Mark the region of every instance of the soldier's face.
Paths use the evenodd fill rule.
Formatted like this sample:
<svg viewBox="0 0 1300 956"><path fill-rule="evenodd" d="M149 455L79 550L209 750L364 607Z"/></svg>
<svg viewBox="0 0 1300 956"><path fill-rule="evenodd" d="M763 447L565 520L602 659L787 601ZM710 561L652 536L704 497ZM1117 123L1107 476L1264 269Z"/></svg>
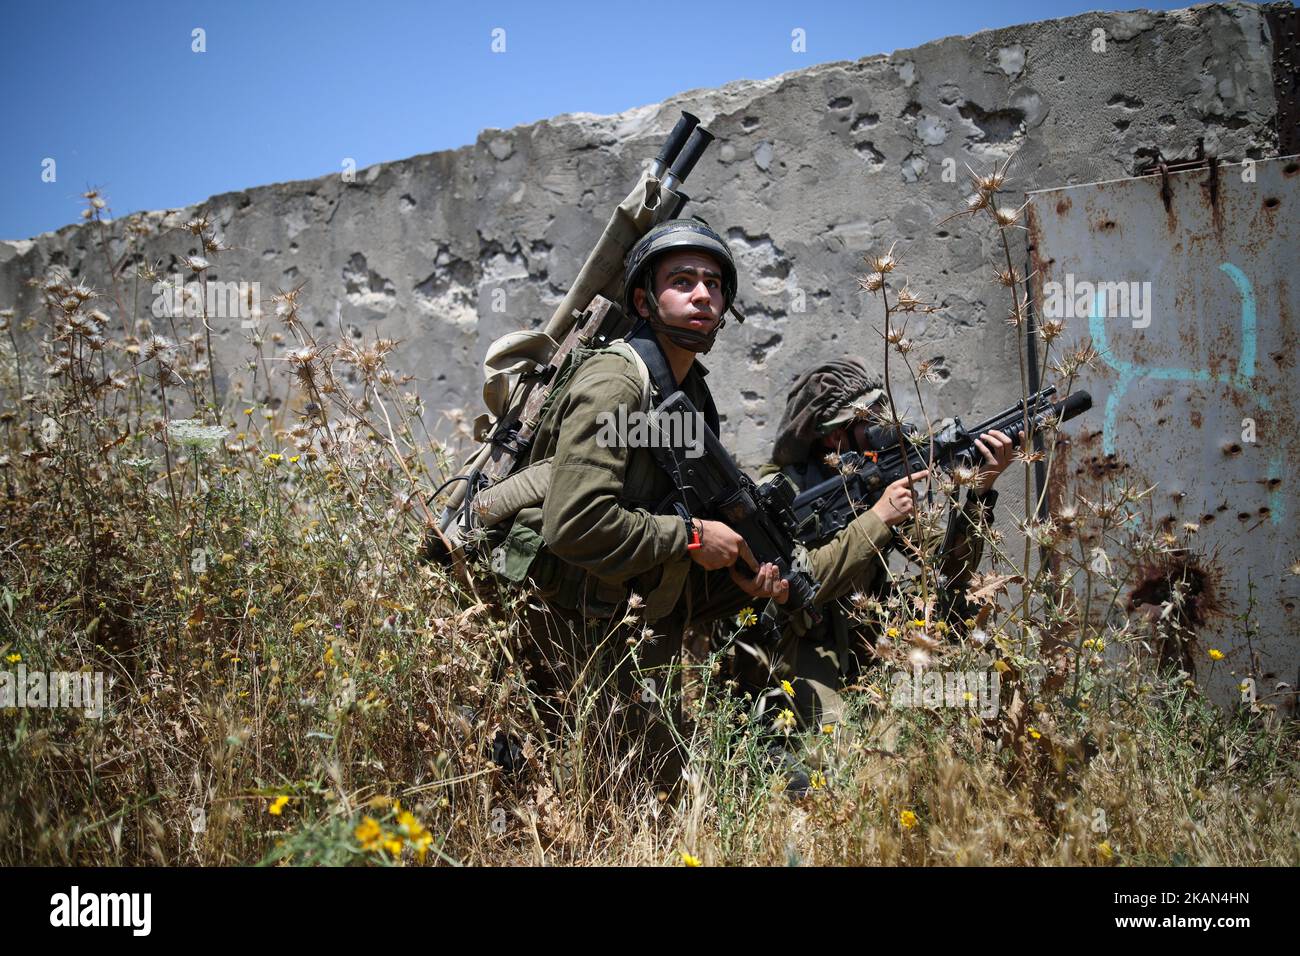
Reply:
<svg viewBox="0 0 1300 956"><path fill-rule="evenodd" d="M707 334L720 319L724 303L721 268L713 257L701 252L686 250L665 253L655 266L654 287L660 316L666 324ZM650 314L643 289L636 289L635 303L640 314L645 318Z"/></svg>
<svg viewBox="0 0 1300 956"><path fill-rule="evenodd" d="M885 404L882 400L871 404L869 418L860 418L850 425L841 426L830 433L823 438L823 446L828 450L838 452L867 450L869 443L867 433L872 425L882 420Z"/></svg>

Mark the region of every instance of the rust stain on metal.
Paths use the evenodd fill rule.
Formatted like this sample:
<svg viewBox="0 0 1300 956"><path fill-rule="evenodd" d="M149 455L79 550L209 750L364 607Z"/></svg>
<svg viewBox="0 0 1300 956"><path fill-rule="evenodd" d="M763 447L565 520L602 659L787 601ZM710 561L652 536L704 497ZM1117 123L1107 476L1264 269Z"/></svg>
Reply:
<svg viewBox="0 0 1300 956"><path fill-rule="evenodd" d="M1197 633L1225 610L1221 594L1222 575L1211 560L1183 551L1169 553L1136 568L1136 582L1126 602L1126 611L1149 623L1155 639L1155 651L1162 665L1177 666L1191 674L1196 674L1196 660L1191 648Z"/></svg>
<svg viewBox="0 0 1300 956"><path fill-rule="evenodd" d="M1206 159L1208 167L1202 188L1206 193L1212 220L1216 234L1223 234L1223 219L1221 205L1219 198L1220 191L1219 164L1217 158L1211 156Z"/></svg>
<svg viewBox="0 0 1300 956"><path fill-rule="evenodd" d="M1253 182L1241 179L1242 164L1220 164L1203 152L1194 160L1151 163L1150 176L1032 193L1029 211L1034 294L1043 317L1064 317L1067 341L1091 343L1101 358L1070 385L1091 391L1094 412L1062 427L1047 479L1048 510L1070 524L1087 548L1102 547L1116 561L1115 523L1103 534L1089 503L1109 509L1119 487L1151 489L1140 513L1125 517L1139 533L1154 533L1173 552L1126 566L1129 575L1117 609L1142 622L1154 615L1165 631L1153 631L1152 644L1169 664L1189 665L1187 639L1234 654L1246 667L1233 677L1224 666L1202 675L1205 688L1222 704L1236 700L1239 675L1291 674L1300 662L1300 646L1294 639L1300 579L1287 571L1298 553L1294 529L1300 510L1300 490L1291 474L1300 471L1300 441L1292 427L1300 412L1300 382L1295 373L1300 346L1294 249L1300 244L1300 160L1255 160ZM1248 611L1260 627L1251 650L1230 615ZM1131 306L1140 287L1149 298L1142 309L1127 309L1103 287L1128 286Z"/></svg>

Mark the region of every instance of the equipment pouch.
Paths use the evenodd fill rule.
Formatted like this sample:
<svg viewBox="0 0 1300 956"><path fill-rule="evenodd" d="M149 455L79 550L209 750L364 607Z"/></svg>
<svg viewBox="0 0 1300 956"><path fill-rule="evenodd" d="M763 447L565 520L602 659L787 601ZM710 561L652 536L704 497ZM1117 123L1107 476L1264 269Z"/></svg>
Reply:
<svg viewBox="0 0 1300 956"><path fill-rule="evenodd" d="M543 544L542 536L518 520L511 528L504 541L492 551L492 569L498 575L514 583L520 583L524 581L532 564Z"/></svg>

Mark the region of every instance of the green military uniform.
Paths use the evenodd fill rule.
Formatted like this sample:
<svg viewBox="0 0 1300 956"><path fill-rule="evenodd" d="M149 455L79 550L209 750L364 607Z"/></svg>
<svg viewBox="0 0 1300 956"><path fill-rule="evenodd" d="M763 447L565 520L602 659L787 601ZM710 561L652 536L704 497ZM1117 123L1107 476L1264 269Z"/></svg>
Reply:
<svg viewBox="0 0 1300 956"><path fill-rule="evenodd" d="M855 624L842 596L855 592L882 599L891 583L886 558L894 533L869 511L855 520L855 526L869 516L882 531L872 540L880 557L868 562L853 579L839 581L833 592L825 595L821 622L814 623L806 613L790 616L777 646L766 649L750 645L739 648L735 667L743 685L754 694L768 693L783 680L791 682L796 714L806 727L841 721L845 704L839 692L854 680L869 657L874 635ZM763 477L780 471L790 477L801 492L837 474L824 460L825 450L818 440L840 426L850 424L857 413L883 396L883 391L860 358L850 357L815 367L802 375L792 388L774 446L773 460L761 469ZM947 542L940 559L939 576L949 593L961 594L983 554L983 538L974 531L978 522L986 520L996 494L981 495L971 492L960 509L953 508ZM940 541L925 542L926 552L938 550ZM775 697L782 707L785 697Z"/></svg>
<svg viewBox="0 0 1300 956"><path fill-rule="evenodd" d="M673 481L655 462L651 450L602 440L602 413L643 408L643 380L633 359L623 352L599 352L582 363L539 423L529 457L531 465L550 461L550 484L542 505L519 511L506 539L508 576L525 583L546 601L546 609L528 608L529 642L526 651L541 693L565 690L581 675L603 675L613 668L612 704L621 721L619 733L644 739L651 754L667 760L659 779L672 783L679 775L680 755L672 745L679 713L663 714L662 699L676 700L672 663L679 657L685 628L730 614L755 601L736 586L725 569L707 573L688 557L686 525L679 515L661 513L677 492ZM821 585L818 601L840 598L875 567L891 532L868 511L827 544L806 553L807 566ZM707 406L706 369L697 360L679 386L699 409ZM645 599L633 625L623 623L631 592ZM659 635L652 642L635 638L642 621ZM593 667L593 656L607 657Z"/></svg>

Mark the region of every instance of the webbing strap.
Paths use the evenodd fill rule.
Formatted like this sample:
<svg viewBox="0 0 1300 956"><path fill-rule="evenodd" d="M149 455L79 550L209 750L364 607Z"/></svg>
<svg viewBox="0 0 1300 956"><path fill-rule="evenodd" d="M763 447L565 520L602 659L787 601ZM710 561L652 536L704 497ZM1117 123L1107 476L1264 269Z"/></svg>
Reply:
<svg viewBox="0 0 1300 956"><path fill-rule="evenodd" d="M653 385L658 393L658 399L661 403L680 388L675 378L654 332L646 321L642 320L627 336L625 340L640 356L648 369ZM720 420L716 405L707 387L704 391L706 398L702 411L707 425L716 437L719 431Z"/></svg>

